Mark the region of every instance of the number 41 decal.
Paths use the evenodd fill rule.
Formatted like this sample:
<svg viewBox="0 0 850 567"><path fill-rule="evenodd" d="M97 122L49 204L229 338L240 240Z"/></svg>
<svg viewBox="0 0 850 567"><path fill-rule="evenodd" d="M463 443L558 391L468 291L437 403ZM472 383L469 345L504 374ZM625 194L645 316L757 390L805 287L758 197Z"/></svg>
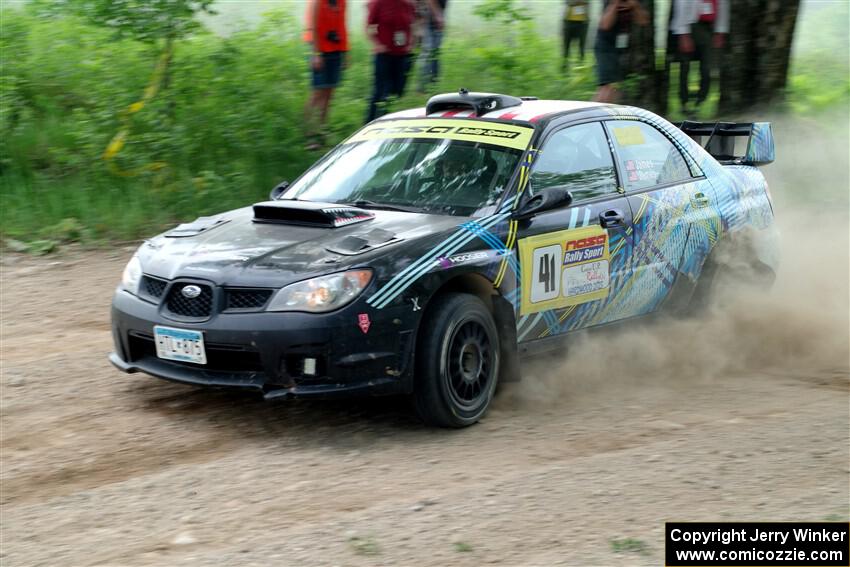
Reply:
<svg viewBox="0 0 850 567"><path fill-rule="evenodd" d="M561 231L529 237L519 241L522 280L520 311L522 315L552 309L560 308L606 297L609 289L609 252L607 231L600 227L586 227L578 229Z"/></svg>

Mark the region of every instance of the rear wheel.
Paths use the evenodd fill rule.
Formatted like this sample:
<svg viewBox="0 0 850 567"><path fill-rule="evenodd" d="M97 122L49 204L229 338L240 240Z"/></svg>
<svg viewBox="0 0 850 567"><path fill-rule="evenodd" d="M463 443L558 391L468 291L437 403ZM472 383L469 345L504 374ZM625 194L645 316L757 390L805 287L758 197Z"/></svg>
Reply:
<svg viewBox="0 0 850 567"><path fill-rule="evenodd" d="M482 301L473 295L454 293L435 298L422 323L416 356L416 375L414 401L417 412L426 423L444 427L463 427L473 424L481 418L488 408L495 390L499 371L500 349L498 332L492 316Z"/></svg>

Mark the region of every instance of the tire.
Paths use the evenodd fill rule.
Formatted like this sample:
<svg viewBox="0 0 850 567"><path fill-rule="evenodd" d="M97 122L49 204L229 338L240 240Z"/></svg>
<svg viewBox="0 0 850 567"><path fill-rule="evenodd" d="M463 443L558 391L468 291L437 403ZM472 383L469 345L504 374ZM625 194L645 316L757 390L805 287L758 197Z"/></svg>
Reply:
<svg viewBox="0 0 850 567"><path fill-rule="evenodd" d="M414 405L420 418L429 425L454 428L466 427L478 421L487 411L496 388L499 373L500 347L498 331L490 311L478 297L461 293L451 293L437 297L429 307L421 323L416 355L416 372L414 388Z"/></svg>

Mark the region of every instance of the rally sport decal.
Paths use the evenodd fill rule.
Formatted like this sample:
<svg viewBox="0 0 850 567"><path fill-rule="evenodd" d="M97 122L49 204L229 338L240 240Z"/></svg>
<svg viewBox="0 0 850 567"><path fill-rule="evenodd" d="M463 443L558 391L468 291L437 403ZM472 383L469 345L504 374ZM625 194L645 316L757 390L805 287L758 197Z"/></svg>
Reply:
<svg viewBox="0 0 850 567"><path fill-rule="evenodd" d="M534 131L531 127L505 123L491 124L460 119L431 119L383 120L367 126L345 141L347 144L377 139L391 139L422 138L443 140L447 139L495 145L524 151L529 143Z"/></svg>
<svg viewBox="0 0 850 567"><path fill-rule="evenodd" d="M581 228L537 235L519 240L519 250L522 269L522 290L520 310L521 315L561 308L607 297L610 283L609 246L607 231L599 226Z"/></svg>

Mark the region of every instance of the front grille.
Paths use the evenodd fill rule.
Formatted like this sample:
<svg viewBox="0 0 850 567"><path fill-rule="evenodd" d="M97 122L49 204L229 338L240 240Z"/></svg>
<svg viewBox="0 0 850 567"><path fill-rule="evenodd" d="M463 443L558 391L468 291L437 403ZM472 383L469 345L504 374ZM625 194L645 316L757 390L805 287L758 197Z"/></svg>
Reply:
<svg viewBox="0 0 850 567"><path fill-rule="evenodd" d="M165 304L167 311L174 315L191 318L206 318L210 316L213 302L213 294L212 289L209 285L183 282L173 283L170 289ZM182 291L186 286L195 285L201 289L201 294L193 298L188 298L183 295Z"/></svg>
<svg viewBox="0 0 850 567"><path fill-rule="evenodd" d="M207 343L205 346L207 365L200 365L188 362L174 361L166 361L169 363L207 371L234 372L263 372L264 370L259 353L238 345ZM153 337L149 335L135 332L131 332L128 337L131 361L137 361L146 357L156 358L156 348Z"/></svg>
<svg viewBox="0 0 850 567"><path fill-rule="evenodd" d="M167 286L167 282L163 280L144 275L142 279L142 289L145 294L155 299L161 298Z"/></svg>
<svg viewBox="0 0 850 567"><path fill-rule="evenodd" d="M253 289L228 289L226 292L226 310L257 310L263 307L268 301L272 294L272 290Z"/></svg>

